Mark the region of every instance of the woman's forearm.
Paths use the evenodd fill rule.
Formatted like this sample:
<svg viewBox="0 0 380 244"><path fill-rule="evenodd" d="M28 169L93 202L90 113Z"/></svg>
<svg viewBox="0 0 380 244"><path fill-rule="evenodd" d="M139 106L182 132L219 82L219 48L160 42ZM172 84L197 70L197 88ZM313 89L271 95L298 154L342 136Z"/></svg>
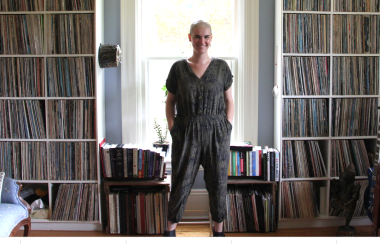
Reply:
<svg viewBox="0 0 380 244"><path fill-rule="evenodd" d="M174 95L169 92L168 93L166 104L166 116L168 124L168 127L169 131L171 130L174 124L175 110L176 99L175 95Z"/></svg>
<svg viewBox="0 0 380 244"><path fill-rule="evenodd" d="M225 102L226 106L226 114L227 118L231 123L233 122L234 110L234 105L233 100L229 100Z"/></svg>
<svg viewBox="0 0 380 244"><path fill-rule="evenodd" d="M233 122L234 110L234 104L232 96L232 90L231 88L224 92L224 98L226 110L226 114L227 118L231 123Z"/></svg>

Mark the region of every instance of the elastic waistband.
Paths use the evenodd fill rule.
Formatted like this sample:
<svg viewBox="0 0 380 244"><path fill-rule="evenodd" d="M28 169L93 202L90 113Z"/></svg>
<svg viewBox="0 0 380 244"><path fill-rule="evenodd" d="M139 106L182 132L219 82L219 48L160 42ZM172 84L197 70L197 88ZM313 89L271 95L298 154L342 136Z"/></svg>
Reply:
<svg viewBox="0 0 380 244"><path fill-rule="evenodd" d="M182 121L188 121L205 120L218 120L218 121L222 119L226 118L225 112L221 114L211 115L206 115L188 116L176 116L175 119Z"/></svg>

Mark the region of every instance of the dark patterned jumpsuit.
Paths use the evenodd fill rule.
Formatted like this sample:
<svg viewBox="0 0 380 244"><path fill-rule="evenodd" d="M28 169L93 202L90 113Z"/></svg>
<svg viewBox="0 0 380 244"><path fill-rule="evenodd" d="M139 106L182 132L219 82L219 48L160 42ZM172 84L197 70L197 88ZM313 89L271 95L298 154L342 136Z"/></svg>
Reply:
<svg viewBox="0 0 380 244"><path fill-rule="evenodd" d="M170 132L173 140L172 147L172 180L171 191L168 206L168 220L177 224L182 218L186 203L200 165L204 167L204 178L209 196L209 203L212 220L220 223L226 218L226 198L230 141L232 125L227 119L225 109L224 91L228 90L231 86L233 77L227 64L224 60L212 58L211 62L201 78L197 77L185 59L175 62L170 71L166 83L167 90L176 96L176 115L173 126Z"/></svg>

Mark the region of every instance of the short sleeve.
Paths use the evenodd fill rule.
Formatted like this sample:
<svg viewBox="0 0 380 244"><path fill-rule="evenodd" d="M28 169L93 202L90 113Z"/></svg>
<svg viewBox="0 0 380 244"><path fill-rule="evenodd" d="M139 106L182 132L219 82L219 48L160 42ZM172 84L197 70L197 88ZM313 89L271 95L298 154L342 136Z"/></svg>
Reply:
<svg viewBox="0 0 380 244"><path fill-rule="evenodd" d="M178 88L176 75L176 71L175 64L173 64L169 72L168 76L166 80L166 87L169 92L175 95L176 95Z"/></svg>
<svg viewBox="0 0 380 244"><path fill-rule="evenodd" d="M225 76L224 81L224 91L227 91L231 86L233 82L233 76L229 67L226 62L225 65L225 73L224 78Z"/></svg>

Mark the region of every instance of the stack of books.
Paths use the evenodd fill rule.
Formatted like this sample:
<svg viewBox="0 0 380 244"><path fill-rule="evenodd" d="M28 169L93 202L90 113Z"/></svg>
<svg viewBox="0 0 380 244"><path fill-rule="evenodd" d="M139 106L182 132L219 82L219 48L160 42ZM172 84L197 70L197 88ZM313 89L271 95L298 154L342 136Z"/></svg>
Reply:
<svg viewBox="0 0 380 244"><path fill-rule="evenodd" d="M261 146L255 146L254 148L250 142L244 141L246 142L231 142L230 147L230 156L228 174L230 176L238 176L257 177L265 181L279 181L279 167L280 159L279 150L274 148L270 148L266 145L263 149Z"/></svg>
<svg viewBox="0 0 380 244"><path fill-rule="evenodd" d="M109 144L104 141L100 145L102 170L104 179L110 179L115 178L120 179L157 178L164 178L166 166L165 160L165 152L163 152L161 148L144 148L136 145L128 144Z"/></svg>

